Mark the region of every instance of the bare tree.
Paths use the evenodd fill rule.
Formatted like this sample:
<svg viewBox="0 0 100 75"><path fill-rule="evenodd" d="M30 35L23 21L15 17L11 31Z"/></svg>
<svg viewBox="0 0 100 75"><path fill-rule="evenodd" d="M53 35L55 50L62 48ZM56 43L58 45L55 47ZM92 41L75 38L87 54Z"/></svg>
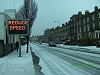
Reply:
<svg viewBox="0 0 100 75"><path fill-rule="evenodd" d="M29 21L29 28L31 28L37 16L37 10L38 12L37 3L35 1L31 0L24 0L24 4L23 5L19 10L16 16L16 18L21 19L28 19Z"/></svg>
<svg viewBox="0 0 100 75"><path fill-rule="evenodd" d="M16 16L16 18L21 19L28 19L29 21L29 34L27 37L27 51L26 51L28 54L28 47L29 39L29 35L30 35L32 26L37 16L37 10L38 12L37 3L34 1L36 0L32 1L34 0L24 0L24 4L23 5L19 10Z"/></svg>

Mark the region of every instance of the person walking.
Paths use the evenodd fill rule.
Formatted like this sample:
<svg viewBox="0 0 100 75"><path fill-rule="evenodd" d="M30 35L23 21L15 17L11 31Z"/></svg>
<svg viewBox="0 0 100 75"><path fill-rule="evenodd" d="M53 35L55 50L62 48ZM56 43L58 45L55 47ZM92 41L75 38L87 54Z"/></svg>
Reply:
<svg viewBox="0 0 100 75"><path fill-rule="evenodd" d="M18 40L15 44L16 46L17 51L18 53L19 44Z"/></svg>

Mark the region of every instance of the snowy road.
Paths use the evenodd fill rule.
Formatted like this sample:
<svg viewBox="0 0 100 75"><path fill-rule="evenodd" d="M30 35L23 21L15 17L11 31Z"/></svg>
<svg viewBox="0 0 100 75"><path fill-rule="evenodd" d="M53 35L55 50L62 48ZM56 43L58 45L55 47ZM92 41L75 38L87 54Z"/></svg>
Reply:
<svg viewBox="0 0 100 75"><path fill-rule="evenodd" d="M54 47L50 47L45 45L35 45L33 44L32 46L33 50L37 56L38 55L40 58L40 64L42 67L42 71L43 71L45 75L100 75L100 56L99 54L95 54L91 53L74 50L67 49Z"/></svg>

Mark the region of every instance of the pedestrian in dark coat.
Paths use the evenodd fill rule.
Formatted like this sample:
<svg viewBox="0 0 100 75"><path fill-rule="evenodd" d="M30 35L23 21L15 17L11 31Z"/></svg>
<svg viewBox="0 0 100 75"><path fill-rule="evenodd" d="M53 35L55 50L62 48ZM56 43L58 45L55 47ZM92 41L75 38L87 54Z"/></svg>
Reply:
<svg viewBox="0 0 100 75"><path fill-rule="evenodd" d="M19 44L18 40L15 44L16 46L17 51L18 53Z"/></svg>

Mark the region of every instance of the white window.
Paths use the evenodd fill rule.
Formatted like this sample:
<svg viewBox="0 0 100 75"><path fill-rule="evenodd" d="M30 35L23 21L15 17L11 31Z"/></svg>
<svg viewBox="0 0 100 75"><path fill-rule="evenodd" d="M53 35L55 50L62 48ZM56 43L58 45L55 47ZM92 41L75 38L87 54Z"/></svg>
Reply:
<svg viewBox="0 0 100 75"><path fill-rule="evenodd" d="M100 31L99 33L99 39L100 37Z"/></svg>
<svg viewBox="0 0 100 75"><path fill-rule="evenodd" d="M100 20L99 22L99 29L100 27Z"/></svg>
<svg viewBox="0 0 100 75"><path fill-rule="evenodd" d="M83 37L82 36L81 34L78 34L78 40Z"/></svg>
<svg viewBox="0 0 100 75"><path fill-rule="evenodd" d="M79 25L81 25L81 19L79 22Z"/></svg>
<svg viewBox="0 0 100 75"><path fill-rule="evenodd" d="M93 30L95 27L95 23L93 23Z"/></svg>
<svg viewBox="0 0 100 75"><path fill-rule="evenodd" d="M87 17L87 22L89 22L89 17Z"/></svg>
<svg viewBox="0 0 100 75"><path fill-rule="evenodd" d="M84 32L86 32L86 26L84 26Z"/></svg>
<svg viewBox="0 0 100 75"><path fill-rule="evenodd" d="M77 27L78 25L78 20L77 22Z"/></svg>
<svg viewBox="0 0 100 75"><path fill-rule="evenodd" d="M90 31L90 28L88 24L87 26L87 30Z"/></svg>
<svg viewBox="0 0 100 75"><path fill-rule="evenodd" d="M74 22L74 26L75 28L75 24Z"/></svg>
<svg viewBox="0 0 100 75"><path fill-rule="evenodd" d="M90 32L88 34L89 39L90 38L92 37L92 36Z"/></svg>
<svg viewBox="0 0 100 75"><path fill-rule="evenodd" d="M95 33L95 38L100 38L100 32L98 31L96 32Z"/></svg>
<svg viewBox="0 0 100 75"><path fill-rule="evenodd" d="M81 32L81 26L80 28L80 34Z"/></svg>
<svg viewBox="0 0 100 75"><path fill-rule="evenodd" d="M85 17L83 20L84 24L85 22Z"/></svg>
<svg viewBox="0 0 100 75"><path fill-rule="evenodd" d="M92 20L94 20L94 13L92 16Z"/></svg>
<svg viewBox="0 0 100 75"><path fill-rule="evenodd" d="M77 34L78 32L78 27L77 29Z"/></svg>
<svg viewBox="0 0 100 75"><path fill-rule="evenodd" d="M70 20L72 21L72 17Z"/></svg>
<svg viewBox="0 0 100 75"><path fill-rule="evenodd" d="M74 28L74 32L75 34L75 30Z"/></svg>
<svg viewBox="0 0 100 75"><path fill-rule="evenodd" d="M99 13L99 19L100 17L100 11Z"/></svg>

